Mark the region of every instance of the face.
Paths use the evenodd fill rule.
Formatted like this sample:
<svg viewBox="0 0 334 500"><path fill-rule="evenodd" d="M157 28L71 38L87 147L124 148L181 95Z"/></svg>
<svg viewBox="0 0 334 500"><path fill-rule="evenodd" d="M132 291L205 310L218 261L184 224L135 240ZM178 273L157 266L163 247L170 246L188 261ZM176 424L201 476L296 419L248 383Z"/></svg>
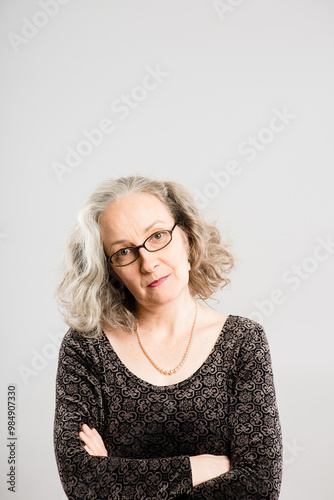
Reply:
<svg viewBox="0 0 334 500"><path fill-rule="evenodd" d="M188 266L188 240L186 235L177 225L173 232L172 241L164 248L156 252L150 252L143 248L139 249L139 256L136 261L124 267L119 267L109 264L120 279L132 294L139 305L147 306L162 305L176 299L184 293L189 293L188 284L189 277ZM151 235L160 230L171 230L175 222L173 217L165 204L160 201L156 196L148 193L134 193L110 204L100 217L100 227L105 251L108 257L123 248L139 246ZM149 286L156 280L161 280L153 286Z"/></svg>

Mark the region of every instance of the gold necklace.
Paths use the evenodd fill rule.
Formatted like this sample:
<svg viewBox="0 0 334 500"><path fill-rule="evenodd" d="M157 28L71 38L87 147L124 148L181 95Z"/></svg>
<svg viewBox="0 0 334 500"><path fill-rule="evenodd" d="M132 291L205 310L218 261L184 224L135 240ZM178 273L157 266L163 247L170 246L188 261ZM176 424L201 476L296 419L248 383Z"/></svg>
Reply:
<svg viewBox="0 0 334 500"><path fill-rule="evenodd" d="M193 341L193 337L196 320L197 316L198 306L197 302L195 300L196 309L190 337L185 353L181 361L178 366L177 365L174 369L168 370L163 369L158 366L153 360L144 347L142 343L140 335L137 329L137 326L135 329L141 349L152 364L159 372L166 375L170 375L178 371L183 365L187 358Z"/></svg>

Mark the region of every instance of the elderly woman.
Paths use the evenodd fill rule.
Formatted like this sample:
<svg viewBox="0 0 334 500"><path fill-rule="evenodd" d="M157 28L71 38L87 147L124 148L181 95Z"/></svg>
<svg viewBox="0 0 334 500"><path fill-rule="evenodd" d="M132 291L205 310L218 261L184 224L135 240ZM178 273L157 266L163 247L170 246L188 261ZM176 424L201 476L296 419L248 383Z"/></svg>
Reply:
<svg viewBox="0 0 334 500"><path fill-rule="evenodd" d="M221 314L196 301L203 301L231 281L225 276L234 266L233 256L221 242L217 228L201 220L192 198L182 185L135 176L104 181L91 195L79 214L77 225L71 235L64 255L62 279L56 292L60 309L69 328L60 347L56 386L56 405L54 427L54 444L57 464L63 487L69 499L235 499L277 499L280 491L282 468L282 441L269 349L263 326L242 316Z"/></svg>

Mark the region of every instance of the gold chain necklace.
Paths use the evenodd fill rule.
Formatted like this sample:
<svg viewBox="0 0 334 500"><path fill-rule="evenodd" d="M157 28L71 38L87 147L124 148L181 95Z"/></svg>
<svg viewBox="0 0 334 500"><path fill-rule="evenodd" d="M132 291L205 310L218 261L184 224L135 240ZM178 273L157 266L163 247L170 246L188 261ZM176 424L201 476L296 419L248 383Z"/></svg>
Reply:
<svg viewBox="0 0 334 500"><path fill-rule="evenodd" d="M170 375L178 371L183 365L187 358L193 341L193 337L196 320L197 316L198 306L197 302L195 300L196 309L190 337L185 353L181 361L178 366L177 365L174 369L168 370L163 369L158 366L153 360L144 347L142 343L140 335L137 329L137 326L135 329L141 349L149 360L157 370L161 373L166 375Z"/></svg>

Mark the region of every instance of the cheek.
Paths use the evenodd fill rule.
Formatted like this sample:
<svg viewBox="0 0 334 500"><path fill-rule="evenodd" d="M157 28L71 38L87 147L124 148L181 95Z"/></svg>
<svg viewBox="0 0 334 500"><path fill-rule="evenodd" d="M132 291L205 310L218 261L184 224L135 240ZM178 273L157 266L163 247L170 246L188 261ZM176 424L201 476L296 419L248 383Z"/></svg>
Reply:
<svg viewBox="0 0 334 500"><path fill-rule="evenodd" d="M138 282L139 281L134 278L134 274L133 274L129 276L125 275L122 276L122 280L124 283L124 284L129 290L134 288Z"/></svg>
<svg viewBox="0 0 334 500"><path fill-rule="evenodd" d="M137 264L137 266L131 269L129 269L129 273L125 272L119 274L124 284L132 294L136 296L142 289L143 274L141 273L140 268L137 261L131 265L134 266Z"/></svg>
<svg viewBox="0 0 334 500"><path fill-rule="evenodd" d="M183 245L179 245L178 249L173 249L173 252L171 256L170 262L174 268L177 272L177 274L183 276L183 275L187 275L188 271L188 258L186 250L185 250Z"/></svg>

